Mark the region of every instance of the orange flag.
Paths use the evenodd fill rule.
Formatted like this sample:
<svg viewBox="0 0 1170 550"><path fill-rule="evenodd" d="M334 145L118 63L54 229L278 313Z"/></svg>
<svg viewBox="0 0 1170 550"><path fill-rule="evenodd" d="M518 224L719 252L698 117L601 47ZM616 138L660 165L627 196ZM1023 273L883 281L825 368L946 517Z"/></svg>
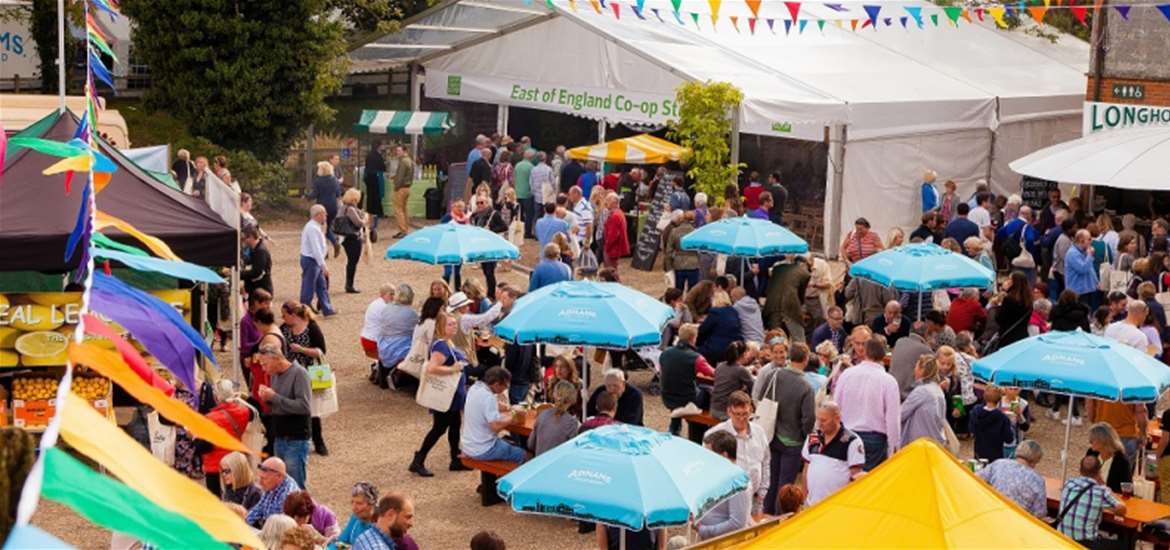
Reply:
<svg viewBox="0 0 1170 550"><path fill-rule="evenodd" d="M98 230L110 227L116 228L134 237L145 245L153 252L161 258L169 260L182 261L169 247L165 242L158 238L142 232L127 222L121 219L98 210L95 216L95 229Z"/></svg>
<svg viewBox="0 0 1170 550"><path fill-rule="evenodd" d="M748 6L752 13L754 17L758 18L758 11L760 7L762 0L745 0L745 2Z"/></svg>
<svg viewBox="0 0 1170 550"><path fill-rule="evenodd" d="M1045 6L1031 6L1027 8L1030 14L1035 21L1042 24L1044 21L1044 17L1048 8Z"/></svg>

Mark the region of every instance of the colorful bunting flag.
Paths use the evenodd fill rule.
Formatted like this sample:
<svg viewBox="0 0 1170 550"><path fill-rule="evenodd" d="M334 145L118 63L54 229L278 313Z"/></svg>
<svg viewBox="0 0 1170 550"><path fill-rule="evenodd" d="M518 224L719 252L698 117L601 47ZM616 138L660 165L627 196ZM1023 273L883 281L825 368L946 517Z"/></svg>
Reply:
<svg viewBox="0 0 1170 550"><path fill-rule="evenodd" d="M99 318L91 314L84 315L85 324L84 329L86 334L105 338L114 344L116 349L120 354L123 360L134 372L137 376L168 397L173 396L175 390L173 386L154 371L137 350L107 324ZM95 233L95 240L100 235L100 233Z"/></svg>
<svg viewBox="0 0 1170 550"><path fill-rule="evenodd" d="M198 525L179 514L161 508L138 492L108 476L97 473L60 449L50 448L45 451L42 493L45 498L61 503L93 523L129 535L160 548L217 548L226 550L231 547L214 539ZM88 404L81 402L79 406L88 408Z"/></svg>
<svg viewBox="0 0 1170 550"><path fill-rule="evenodd" d="M645 0L636 0L634 8L633 8L635 12L643 12L644 10Z"/></svg>
<svg viewBox="0 0 1170 550"><path fill-rule="evenodd" d="M204 487L156 459L153 455L114 424L98 413L76 394L67 392L63 406L58 409L61 437L79 453L88 457L104 467L121 482L161 507L188 518L217 540L237 543L256 548L265 548L256 533L239 517L225 507L222 502Z"/></svg>
<svg viewBox="0 0 1170 550"><path fill-rule="evenodd" d="M1032 6L1027 8L1029 13L1034 20L1038 23L1043 23L1045 14L1048 9L1046 6Z"/></svg>
<svg viewBox="0 0 1170 550"><path fill-rule="evenodd" d="M571 11L575 13L577 10L576 0L568 0L569 6Z"/></svg>
<svg viewBox="0 0 1170 550"><path fill-rule="evenodd" d="M599 0L590 0L590 2L591 6L598 15L602 14L602 10L600 5Z"/></svg>
<svg viewBox="0 0 1170 550"><path fill-rule="evenodd" d="M749 8L754 18L758 18L758 13L762 0L745 0L745 2Z"/></svg>
<svg viewBox="0 0 1170 550"><path fill-rule="evenodd" d="M1130 9L1130 6L1126 5L1117 5L1114 6L1117 11L1122 17L1123 19L1128 21L1128 17Z"/></svg>
<svg viewBox="0 0 1170 550"><path fill-rule="evenodd" d="M803 34L804 30L810 20L805 19L801 19L800 21L799 19L798 30L798 34Z"/></svg>
<svg viewBox="0 0 1170 550"><path fill-rule="evenodd" d="M924 27L922 16L922 8L919 6L907 6L903 9L913 18L916 24L920 29Z"/></svg>
<svg viewBox="0 0 1170 550"><path fill-rule="evenodd" d="M824 3L823 5L828 8L832 10L838 12L843 12L849 10L839 3Z"/></svg>
<svg viewBox="0 0 1170 550"><path fill-rule="evenodd" d="M887 17L883 19L883 23L884 23L886 27L892 26L893 22L893 18Z"/></svg>
<svg viewBox="0 0 1170 550"><path fill-rule="evenodd" d="M681 17L680 13L676 11L675 11L673 12L672 12L677 22L680 26L685 26L685 23Z"/></svg>
<svg viewBox="0 0 1170 550"><path fill-rule="evenodd" d="M112 89L116 90L113 81L113 76L91 49L88 53L91 76L101 81Z"/></svg>
<svg viewBox="0 0 1170 550"><path fill-rule="evenodd" d="M971 18L970 12L968 9L964 8L961 12L961 17L969 23L973 23L972 19Z"/></svg>
<svg viewBox="0 0 1170 550"><path fill-rule="evenodd" d="M1164 4L1156 6L1163 16L1170 22L1170 4Z"/></svg>
<svg viewBox="0 0 1170 550"><path fill-rule="evenodd" d="M748 19L748 23L750 31L750 34L754 35L756 30L756 26L758 19L754 17Z"/></svg>
<svg viewBox="0 0 1170 550"><path fill-rule="evenodd" d="M863 9L868 17L867 23L875 26L876 30L876 21L881 9L881 5L862 5Z"/></svg>
<svg viewBox="0 0 1170 550"><path fill-rule="evenodd" d="M1009 28L1004 18L1006 11L1005 7L1001 6L992 6L987 8L988 13L1000 28Z"/></svg>
<svg viewBox="0 0 1170 550"><path fill-rule="evenodd" d="M63 260L67 262L71 259L77 246L87 239L92 230L90 222L90 211L91 203L90 199L91 193L91 186L84 186L80 203L75 219L74 227L67 239L66 247ZM88 246L84 246L83 249L88 250Z"/></svg>
<svg viewBox="0 0 1170 550"><path fill-rule="evenodd" d="M932 23L936 28L938 25L938 20L939 22L938 14L931 14L930 18L932 22Z"/></svg>
<svg viewBox="0 0 1170 550"><path fill-rule="evenodd" d="M603 10L607 7L606 4L606 0L599 0L600 5Z"/></svg>
<svg viewBox="0 0 1170 550"><path fill-rule="evenodd" d="M617 1L613 1L610 5L615 17L615 19L620 20L620 6Z"/></svg>
<svg viewBox="0 0 1170 550"><path fill-rule="evenodd" d="M774 35L775 33L774 26L774 22L775 20L771 18L769 18L765 20L770 30Z"/></svg>
<svg viewBox="0 0 1170 550"><path fill-rule="evenodd" d="M730 16L729 19L734 29L737 33L740 33L740 30L738 26L738 17L736 16Z"/></svg>
<svg viewBox="0 0 1170 550"><path fill-rule="evenodd" d="M906 16L902 16L898 18L901 25L904 29L907 28L908 19L910 19Z"/></svg>
<svg viewBox="0 0 1170 550"><path fill-rule="evenodd" d="M851 31L856 32L858 25L858 20L853 18L850 22Z"/></svg>
<svg viewBox="0 0 1170 550"><path fill-rule="evenodd" d="M962 8L958 6L947 6L943 8L945 14L952 24L957 26L957 22L962 10Z"/></svg>
<svg viewBox="0 0 1170 550"><path fill-rule="evenodd" d="M98 210L95 216L97 230L113 227L128 234L147 246L150 251L162 258L170 260L181 261L182 259L175 254L165 242L158 238L140 231L131 224L115 216L110 215Z"/></svg>
<svg viewBox="0 0 1170 550"><path fill-rule="evenodd" d="M665 23L661 16L658 8L651 8L651 10L660 23Z"/></svg>
<svg viewBox="0 0 1170 550"><path fill-rule="evenodd" d="M797 21L799 18L799 14L801 6L801 2L785 1L784 3L789 13L791 21Z"/></svg>
<svg viewBox="0 0 1170 550"><path fill-rule="evenodd" d="M722 0L707 0L711 11L710 15L713 27L717 24L716 23Z"/></svg>
<svg viewBox="0 0 1170 550"><path fill-rule="evenodd" d="M1071 13L1078 22L1083 26L1087 26L1086 19L1086 13L1087 9L1086 6L1070 6L1069 9Z"/></svg>
<svg viewBox="0 0 1170 550"><path fill-rule="evenodd" d="M641 20L646 20L646 19L643 14L642 9L637 6L635 6L631 8L631 9L637 18Z"/></svg>
<svg viewBox="0 0 1170 550"><path fill-rule="evenodd" d="M792 21L790 20L784 19L783 22L786 36L787 34L789 36L792 25Z"/></svg>
<svg viewBox="0 0 1170 550"><path fill-rule="evenodd" d="M977 7L975 11L977 19L981 22L984 22L984 8L982 7Z"/></svg>
<svg viewBox="0 0 1170 550"><path fill-rule="evenodd" d="M691 17L697 29L698 27L699 29L699 16L701 15L696 12L690 12Z"/></svg>
<svg viewBox="0 0 1170 550"><path fill-rule="evenodd" d="M679 12L681 8L682 0L671 0L672 7L674 12Z"/></svg>
<svg viewBox="0 0 1170 550"><path fill-rule="evenodd" d="M821 19L818 19L817 22L818 29L823 33L824 32L825 20Z"/></svg>

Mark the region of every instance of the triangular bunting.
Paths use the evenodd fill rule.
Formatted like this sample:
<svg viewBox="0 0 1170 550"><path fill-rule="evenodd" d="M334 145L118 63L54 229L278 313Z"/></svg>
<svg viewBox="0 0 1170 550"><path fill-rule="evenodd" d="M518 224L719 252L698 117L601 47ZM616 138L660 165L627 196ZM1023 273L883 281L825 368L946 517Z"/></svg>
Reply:
<svg viewBox="0 0 1170 550"><path fill-rule="evenodd" d="M1048 9L1047 7L1043 6L1031 6L1033 7L1028 7L1028 11L1032 18L1038 23L1043 23L1045 15Z"/></svg>
<svg viewBox="0 0 1170 550"><path fill-rule="evenodd" d="M756 24L758 20L758 19L753 17L748 19L748 23L750 32L753 36L755 34Z"/></svg>
<svg viewBox="0 0 1170 550"><path fill-rule="evenodd" d="M973 23L970 13L971 12L967 9L963 9L961 12L961 17L969 23Z"/></svg>
<svg viewBox="0 0 1170 550"><path fill-rule="evenodd" d="M799 18L799 14L801 6L801 2L784 1L784 3L789 13L790 17L792 21L797 21Z"/></svg>
<svg viewBox="0 0 1170 550"><path fill-rule="evenodd" d="M938 20L939 22L938 14L931 14L930 18L932 22L932 23L936 28L938 25Z"/></svg>
<svg viewBox="0 0 1170 550"><path fill-rule="evenodd" d="M766 22L771 32L775 33L774 27L774 23L775 19L769 18L766 21Z"/></svg>
<svg viewBox="0 0 1170 550"><path fill-rule="evenodd" d="M710 15L713 27L717 24L716 23L722 0L707 0L711 11Z"/></svg>
<svg viewBox="0 0 1170 550"><path fill-rule="evenodd" d="M741 32L738 26L738 17L736 16L729 16L729 19L734 29L737 33Z"/></svg>
<svg viewBox="0 0 1170 550"><path fill-rule="evenodd" d="M1170 4L1164 4L1156 6L1157 8L1168 21L1170 21Z"/></svg>
<svg viewBox="0 0 1170 550"><path fill-rule="evenodd" d="M909 19L907 16L902 16L898 18L901 25L904 29L907 28L907 24Z"/></svg>
<svg viewBox="0 0 1170 550"><path fill-rule="evenodd" d="M799 20L798 30L798 34L802 34L806 27L808 23L808 19L803 19Z"/></svg>
<svg viewBox="0 0 1170 550"><path fill-rule="evenodd" d="M984 8L982 7L977 7L975 11L976 16L977 18L980 22L984 22Z"/></svg>
<svg viewBox="0 0 1170 550"><path fill-rule="evenodd" d="M823 5L828 8L838 12L848 11L849 10L839 3L824 3Z"/></svg>
<svg viewBox="0 0 1170 550"><path fill-rule="evenodd" d="M952 24L957 26L957 22L962 10L962 8L958 6L947 6L943 8L945 14Z"/></svg>
<svg viewBox="0 0 1170 550"><path fill-rule="evenodd" d="M762 0L745 0L745 2L749 8L753 15L753 17L758 17L758 13Z"/></svg>
<svg viewBox="0 0 1170 550"><path fill-rule="evenodd" d="M883 19L883 22L886 27L892 26L893 22L893 18L887 17Z"/></svg>
<svg viewBox="0 0 1170 550"><path fill-rule="evenodd" d="M681 8L682 0L671 0L672 7L674 12L679 12Z"/></svg>
<svg viewBox="0 0 1170 550"><path fill-rule="evenodd" d="M788 35L792 26L792 21L790 20L783 20L785 30L785 34Z"/></svg>
<svg viewBox="0 0 1170 550"><path fill-rule="evenodd" d="M634 9L636 13L644 11L645 0L636 0Z"/></svg>
<svg viewBox="0 0 1170 550"><path fill-rule="evenodd" d="M577 10L576 0L568 0L569 5L570 9L572 12L576 12Z"/></svg>
<svg viewBox="0 0 1170 550"><path fill-rule="evenodd" d="M1069 9L1071 13L1078 22L1082 25L1087 26L1086 19L1086 14L1087 8L1084 6L1070 6Z"/></svg>
<svg viewBox="0 0 1170 550"><path fill-rule="evenodd" d="M616 19L620 20L620 5L615 1L611 2L610 6L614 15Z"/></svg>
<svg viewBox="0 0 1170 550"><path fill-rule="evenodd" d="M659 21L660 22L664 23L665 22L662 18L660 14L659 9L655 8L651 8L651 10L655 16Z"/></svg>
<svg viewBox="0 0 1170 550"><path fill-rule="evenodd" d="M821 19L818 19L817 22L818 29L823 33L825 24L825 20Z"/></svg>
<svg viewBox="0 0 1170 550"><path fill-rule="evenodd" d="M863 8L868 17L867 23L871 24L876 26L876 21L877 17L881 10L881 5L863 5Z"/></svg>
<svg viewBox="0 0 1170 550"><path fill-rule="evenodd" d="M591 5L594 10L598 15L602 14L602 9L599 3L599 0L590 0Z"/></svg>
<svg viewBox="0 0 1170 550"><path fill-rule="evenodd" d="M923 21L921 12L922 8L918 6L907 6L903 9L913 18L916 24L919 28L923 28Z"/></svg>
<svg viewBox="0 0 1170 550"><path fill-rule="evenodd" d="M607 7L606 2L608 0L598 0L602 9L604 9Z"/></svg>
<svg viewBox="0 0 1170 550"><path fill-rule="evenodd" d="M1001 6L991 6L987 8L988 13L1000 28L1007 28L1008 26L1004 18L1006 10Z"/></svg>
<svg viewBox="0 0 1170 550"><path fill-rule="evenodd" d="M1007 17L1014 17L1015 13L1015 9L1011 3L1004 5L1002 9ZM994 9L993 7L989 9Z"/></svg>
<svg viewBox="0 0 1170 550"><path fill-rule="evenodd" d="M1051 0L1043 0L1044 7L1046 8L1050 7Z"/></svg>
<svg viewBox="0 0 1170 550"><path fill-rule="evenodd" d="M697 28L699 27L699 16L701 15L695 12L690 12L690 15L694 23Z"/></svg>
<svg viewBox="0 0 1170 550"><path fill-rule="evenodd" d="M850 26L852 31L856 32L858 25L858 20L853 18L850 22Z"/></svg>
<svg viewBox="0 0 1170 550"><path fill-rule="evenodd" d="M554 0L546 0L546 7L551 10L555 9L555 5L553 1Z"/></svg>
<svg viewBox="0 0 1170 550"><path fill-rule="evenodd" d="M859 28L864 29L870 26L871 26L871 22L869 19L865 19L861 24ZM875 29L876 31L876 25L874 25Z"/></svg>
<svg viewBox="0 0 1170 550"><path fill-rule="evenodd" d="M680 26L685 26L685 23L681 16L680 12L676 11L675 11L673 12L672 12L677 22Z"/></svg>

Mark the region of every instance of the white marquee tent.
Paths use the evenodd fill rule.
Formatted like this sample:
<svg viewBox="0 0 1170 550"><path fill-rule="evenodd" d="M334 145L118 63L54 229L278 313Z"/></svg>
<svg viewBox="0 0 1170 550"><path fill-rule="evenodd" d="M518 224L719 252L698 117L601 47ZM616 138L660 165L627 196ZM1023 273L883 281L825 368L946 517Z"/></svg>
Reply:
<svg viewBox="0 0 1170 550"><path fill-rule="evenodd" d="M1078 136L1089 54L1087 44L1067 35L1052 41L1016 30L998 30L990 19L952 26L940 7L916 2L871 2L883 6L875 28L850 29L849 19L867 20L860 4L803 4L800 18L829 20L821 32L815 24L783 30L789 13L783 2L761 2L754 36L749 31L747 19L753 16L746 3L723 2L714 29L708 0L682 0L683 26L675 20L671 0L644 0L643 20L632 12L633 2L621 2L619 20L609 9L595 14L588 0L575 0L575 12L566 0L526 4L520 0L448 0L406 23L403 30L351 52L353 59L411 63L425 71L427 96L551 110L616 123L658 125L672 117L675 86L685 80L729 81L741 88L746 98L735 118L741 133L819 141L830 140L825 218L840 221L827 227L824 245L831 253L856 217L866 215L877 230L918 225L920 172L929 167L958 182L965 196L981 178L1001 193L1019 192L1019 178L1006 163L1034 150ZM908 6L921 8L926 28L900 28ZM732 27L730 16L738 17L739 33ZM941 19L937 29L929 19L932 14ZM700 13L697 29L689 13ZM774 19L771 31L764 20Z"/></svg>

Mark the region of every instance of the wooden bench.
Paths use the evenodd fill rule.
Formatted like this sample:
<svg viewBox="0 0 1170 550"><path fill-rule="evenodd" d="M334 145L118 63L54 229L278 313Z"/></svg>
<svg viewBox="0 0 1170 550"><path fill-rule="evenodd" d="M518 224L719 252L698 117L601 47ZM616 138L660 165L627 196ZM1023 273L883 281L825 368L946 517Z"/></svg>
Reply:
<svg viewBox="0 0 1170 550"><path fill-rule="evenodd" d="M509 461L486 461L474 459L461 454L460 459L463 465L481 472L481 483L480 488L481 502L482 506L490 506L502 502L495 490L497 480L510 472L519 465Z"/></svg>
<svg viewBox="0 0 1170 550"><path fill-rule="evenodd" d="M710 415L710 411L705 411L700 414L693 415L689 415L682 417L688 424L688 436L690 440L701 445L704 436L708 428L712 427L722 422Z"/></svg>

